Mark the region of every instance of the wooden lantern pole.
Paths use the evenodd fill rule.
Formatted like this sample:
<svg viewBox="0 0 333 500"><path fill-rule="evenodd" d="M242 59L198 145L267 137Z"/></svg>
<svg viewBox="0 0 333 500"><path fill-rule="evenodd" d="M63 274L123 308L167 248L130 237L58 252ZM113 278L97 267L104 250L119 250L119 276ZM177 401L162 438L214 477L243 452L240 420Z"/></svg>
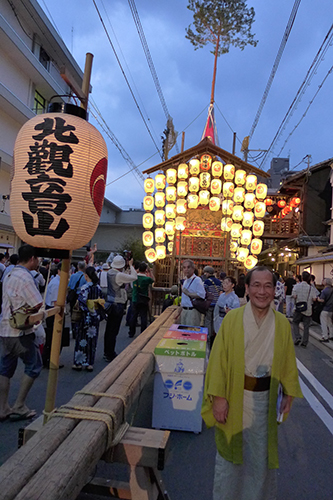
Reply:
<svg viewBox="0 0 333 500"><path fill-rule="evenodd" d="M55 403L58 379L59 361L61 345L63 324L66 299L69 276L70 263L71 257L71 252L69 252L69 258L62 260L61 274L57 300L56 305L60 307L60 311L55 314L50 359L49 373L44 414L44 425L47 421L48 415L55 407ZM83 78L82 89L85 97L83 102L81 100L81 107L87 110L88 106L89 89L92 65L93 55L87 52L86 56L85 69Z"/></svg>

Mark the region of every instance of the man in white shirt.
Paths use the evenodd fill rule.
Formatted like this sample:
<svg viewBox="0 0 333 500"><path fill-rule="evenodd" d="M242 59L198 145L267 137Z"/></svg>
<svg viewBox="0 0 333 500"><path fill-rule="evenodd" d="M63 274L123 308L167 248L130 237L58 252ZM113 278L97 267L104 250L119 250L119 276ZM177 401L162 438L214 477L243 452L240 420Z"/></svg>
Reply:
<svg viewBox="0 0 333 500"><path fill-rule="evenodd" d="M200 326L201 317L201 313L194 308L191 299L198 298L204 299L206 294L204 286L202 281L199 277L194 274L195 269L195 265L193 261L189 259L183 260L183 272L186 278L183 284L182 290L181 307L182 305L181 320L181 324L193 326Z"/></svg>

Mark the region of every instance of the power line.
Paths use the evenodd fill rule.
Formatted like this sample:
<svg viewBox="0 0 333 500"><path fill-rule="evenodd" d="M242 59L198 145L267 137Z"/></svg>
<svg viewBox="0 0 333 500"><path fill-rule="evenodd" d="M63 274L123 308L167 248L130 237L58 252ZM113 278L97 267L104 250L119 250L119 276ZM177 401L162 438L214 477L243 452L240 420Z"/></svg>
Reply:
<svg viewBox="0 0 333 500"><path fill-rule="evenodd" d="M295 2L287 24L280 46L269 77L263 96L261 101L256 115L249 135L249 139L251 138L254 132L259 120L262 111L269 93L270 89L281 59L284 49L288 39L295 20L298 8L301 0L295 0Z"/></svg>
<svg viewBox="0 0 333 500"><path fill-rule="evenodd" d="M282 133L288 121L289 120L306 90L306 89L310 84L313 77L316 73L318 68L326 53L332 43L333 37L332 30L333 32L333 24L332 24L313 61L302 83L297 92L295 97L292 102L281 123L261 163L261 167L264 164L270 152Z"/></svg>
<svg viewBox="0 0 333 500"><path fill-rule="evenodd" d="M162 159L162 155L159 148L156 143L154 139L147 123L144 117L140 107L136 99L130 84L127 78L115 49L107 29L101 15L96 3L95 0L93 0L93 3L95 7L107 37L109 42L117 61L125 80L128 87L135 103L142 119L151 138L155 146L161 157Z"/></svg>
<svg viewBox="0 0 333 500"><path fill-rule="evenodd" d="M138 32L141 43L143 48L152 77L159 97L165 116L167 120L172 119L168 110L167 106L157 74L150 52L146 38L144 32L137 9L134 0L128 0L128 1L133 18L135 24ZM176 148L178 154L179 152L179 148L176 142Z"/></svg>

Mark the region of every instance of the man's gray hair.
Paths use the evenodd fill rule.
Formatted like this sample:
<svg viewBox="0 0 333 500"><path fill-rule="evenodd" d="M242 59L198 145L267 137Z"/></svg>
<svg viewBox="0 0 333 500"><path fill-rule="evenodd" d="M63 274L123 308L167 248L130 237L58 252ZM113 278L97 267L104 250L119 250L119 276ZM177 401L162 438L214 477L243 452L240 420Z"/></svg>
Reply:
<svg viewBox="0 0 333 500"><path fill-rule="evenodd" d="M195 269L195 263L190 259L185 259L182 264L183 266L186 263L188 263L190 266L191 267L194 269Z"/></svg>
<svg viewBox="0 0 333 500"><path fill-rule="evenodd" d="M79 261L77 265L78 269L84 271L85 271L86 267L86 263L83 261Z"/></svg>
<svg viewBox="0 0 333 500"><path fill-rule="evenodd" d="M329 286L332 286L332 279L330 278L324 278L325 284L325 285Z"/></svg>

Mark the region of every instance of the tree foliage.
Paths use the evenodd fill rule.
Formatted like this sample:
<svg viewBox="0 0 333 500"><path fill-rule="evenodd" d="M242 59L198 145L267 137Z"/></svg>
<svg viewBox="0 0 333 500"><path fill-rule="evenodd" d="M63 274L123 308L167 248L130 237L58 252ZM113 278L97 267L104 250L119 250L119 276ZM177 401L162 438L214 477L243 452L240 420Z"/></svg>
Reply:
<svg viewBox="0 0 333 500"><path fill-rule="evenodd" d="M186 38L190 40L196 50L212 43L214 48L211 52L215 55L217 49L217 56L228 53L231 45L240 48L242 51L248 44L256 46L258 41L254 39L254 35L251 30L255 14L253 7L247 8L246 1L238 0L190 0L187 8L193 12L193 29L191 24L186 30Z"/></svg>

